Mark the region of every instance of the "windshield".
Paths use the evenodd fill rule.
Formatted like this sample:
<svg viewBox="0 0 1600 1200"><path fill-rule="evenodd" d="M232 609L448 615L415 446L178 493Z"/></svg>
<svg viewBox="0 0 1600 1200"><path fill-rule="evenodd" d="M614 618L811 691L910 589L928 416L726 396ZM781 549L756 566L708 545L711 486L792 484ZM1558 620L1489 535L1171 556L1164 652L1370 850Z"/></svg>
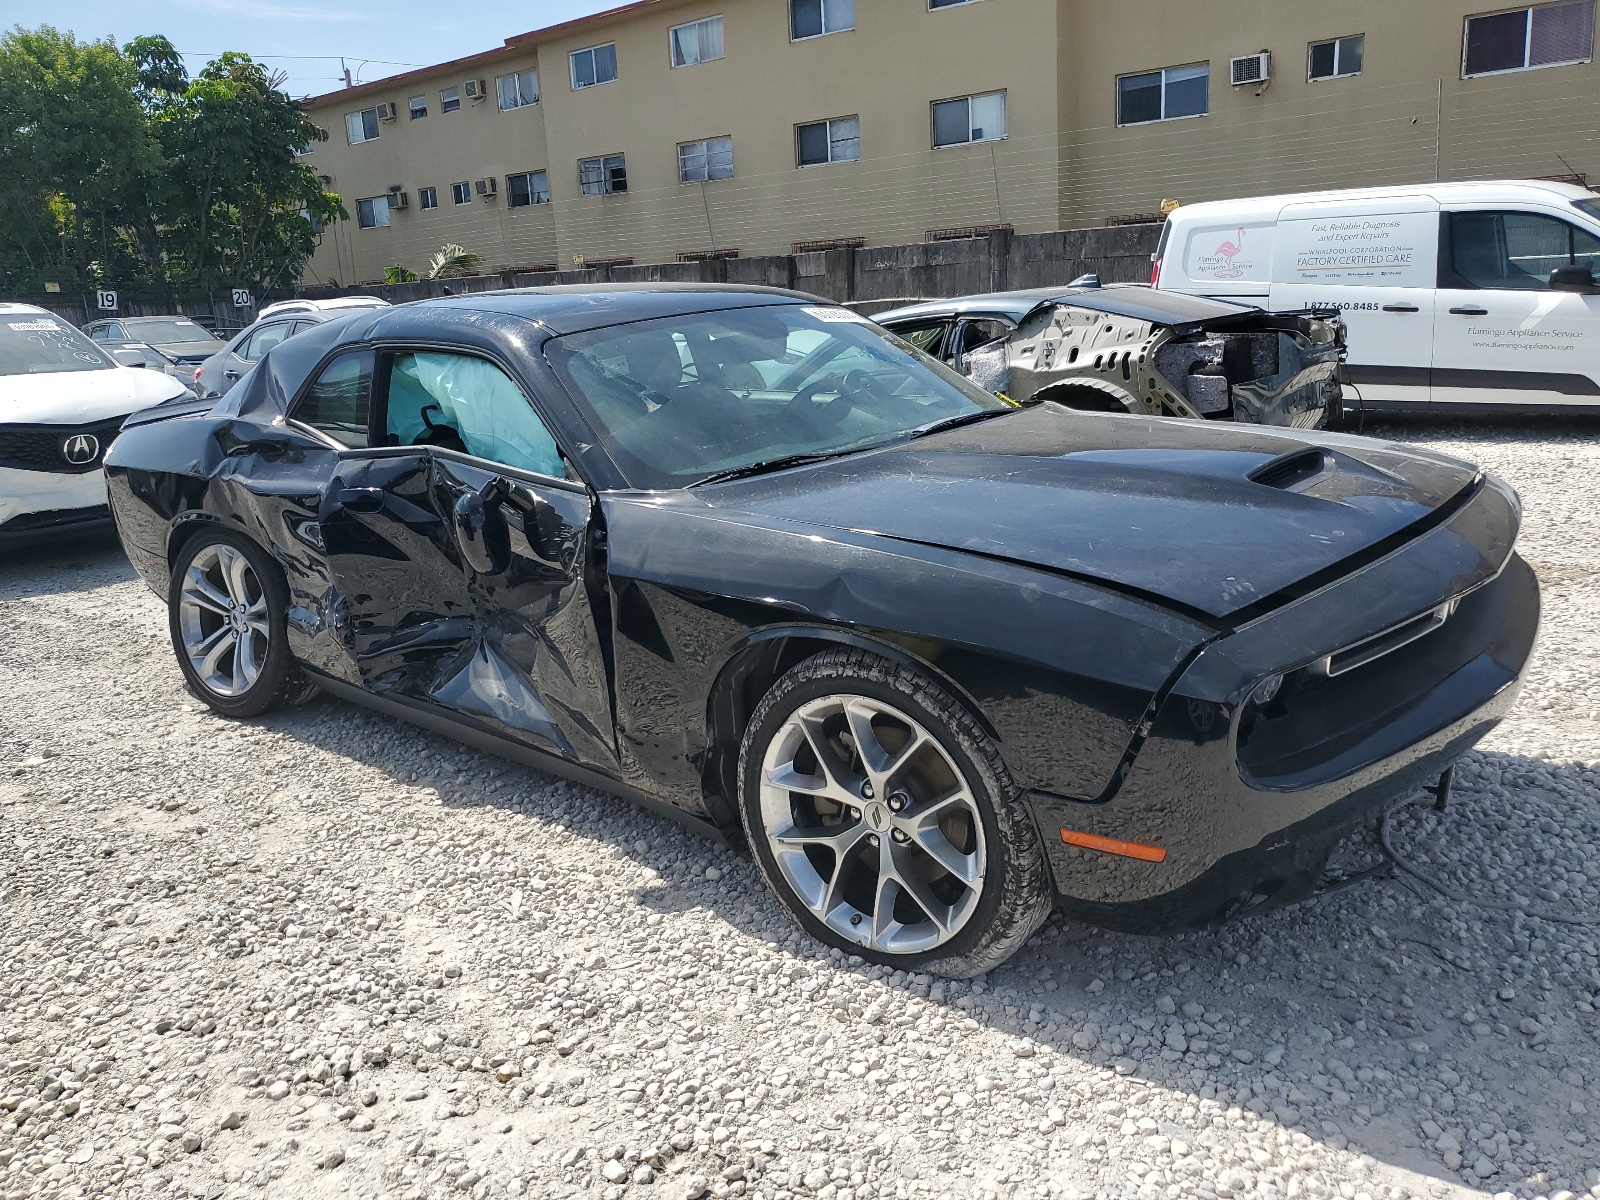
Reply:
<svg viewBox="0 0 1600 1200"><path fill-rule="evenodd" d="M148 343L165 344L212 340L212 335L200 325L187 319L174 317L168 318L133 319L124 321L131 334Z"/></svg>
<svg viewBox="0 0 1600 1200"><path fill-rule="evenodd" d="M784 304L669 317L557 338L546 345L547 357L630 483L648 489L683 487L715 474L794 455L842 453L888 442L939 421L1009 406L878 326L840 306Z"/></svg>
<svg viewBox="0 0 1600 1200"><path fill-rule="evenodd" d="M1591 200L1587 199L1573 202L1575 206L1592 218L1600 218L1600 199Z"/></svg>
<svg viewBox="0 0 1600 1200"><path fill-rule="evenodd" d="M116 365L87 338L66 322L49 314L0 314L0 376L108 369Z"/></svg>

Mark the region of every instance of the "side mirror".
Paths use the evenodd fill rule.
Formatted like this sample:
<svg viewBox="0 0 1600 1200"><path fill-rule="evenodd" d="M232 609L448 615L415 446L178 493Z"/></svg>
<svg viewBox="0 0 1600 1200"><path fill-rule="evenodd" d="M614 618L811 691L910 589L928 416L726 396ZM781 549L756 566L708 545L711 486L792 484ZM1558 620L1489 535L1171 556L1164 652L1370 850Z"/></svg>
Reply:
<svg viewBox="0 0 1600 1200"><path fill-rule="evenodd" d="M136 350L121 348L110 351L113 358L119 365L126 367L145 368L146 364L142 355Z"/></svg>
<svg viewBox="0 0 1600 1200"><path fill-rule="evenodd" d="M1596 294L1600 289L1596 284L1591 267L1585 264L1566 264L1553 269L1549 278L1549 286L1551 290L1587 294Z"/></svg>

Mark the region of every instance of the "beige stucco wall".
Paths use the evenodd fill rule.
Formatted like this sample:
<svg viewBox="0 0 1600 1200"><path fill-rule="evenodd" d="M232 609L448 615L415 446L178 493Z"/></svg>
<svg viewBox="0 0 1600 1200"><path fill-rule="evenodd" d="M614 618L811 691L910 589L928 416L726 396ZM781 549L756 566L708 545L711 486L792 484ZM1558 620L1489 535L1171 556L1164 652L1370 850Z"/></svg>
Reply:
<svg viewBox="0 0 1600 1200"><path fill-rule="evenodd" d="M547 265L556 262L555 220L550 205L508 208L504 180L507 173L541 169L547 161L543 104L500 112L495 97L496 76L537 66L537 55L531 50L499 61L443 71L426 79L316 108L311 115L330 134L328 142L318 143L307 161L320 173L333 176L332 189L342 197L351 219L333 226L312 262L307 281L336 279L345 284L382 279L384 268L395 263L424 274L429 257L445 242L457 242L485 256L488 265L498 267ZM355 221L357 198L384 195L396 183L409 194L409 208L392 213L389 228L358 229ZM386 101L396 104L398 119L381 123L379 139L352 146L347 142L345 115ZM478 103L464 99L458 112L440 112L440 89L460 86L469 78L486 80L490 98ZM451 183L495 176L501 195L458 206L451 201ZM429 116L411 121L407 101L418 94L428 97ZM440 206L428 212L420 208L419 189L434 186Z"/></svg>
<svg viewBox="0 0 1600 1200"><path fill-rule="evenodd" d="M1600 177L1600 68L1593 63L1469 80L1459 78L1463 16L1491 8L1486 0L1225 0L1177 8L1166 0L985 0L930 12L924 0L857 0L855 30L791 43L784 0L660 0L635 10L515 44L358 97L331 96L312 110L332 135L310 157L348 204L400 183L413 199L388 229L358 230L353 220L331 230L312 265L312 277L348 283L378 278L390 262L422 271L430 254L447 239L482 253L490 269L572 264L573 257L671 261L684 252L736 247L746 256L787 252L794 241L855 236L877 245L919 241L930 228L1005 222L1024 232L1098 224L1109 215L1152 211L1167 197L1188 201L1289 190L1432 179L1549 175L1572 170ZM1124 128L1114 123L1117 75L1209 59L1211 111L1203 117ZM999 142L932 150L930 102L1000 88L1008 92L1008 138ZM860 116L862 157L857 163L795 168L794 125L849 114ZM715 13L724 16L725 58L674 71L669 65L668 28ZM735 177L702 185L677 182L677 144L718 135L733 137ZM1307 43L1357 33L1365 34L1364 71L1354 78L1308 82ZM626 156L630 191L610 198L579 195L577 160L616 152ZM610 84L573 91L567 54L608 40L616 43L620 77ZM492 95L496 75L536 65L540 68L541 104L501 114ZM347 145L344 113L391 99L401 112L374 143ZM505 174L546 168L554 203L511 211L505 202ZM1272 83L1263 93L1227 85L1228 59L1265 48L1274 52ZM491 98L450 115L438 113L438 90L471 77L487 79ZM449 183L492 175L502 184L499 200L452 206ZM425 91L431 104L427 120L408 121L405 100ZM438 187L442 207L422 213L416 191Z"/></svg>
<svg viewBox="0 0 1600 1200"><path fill-rule="evenodd" d="M1487 0L1347 0L1335 6L1306 0L1214 0L1180 22L1163 0L1064 0L1062 122L1067 183L1062 199L1063 224L1096 223L1107 214L1153 210L1166 196L1192 201L1283 191L1440 179L1547 176L1572 170L1600 176L1600 147L1596 141L1600 70L1592 63L1462 80L1463 17L1499 7ZM1117 75L1207 60L1211 63L1210 114L1200 117L1119 129L1114 122ZM1364 70L1355 77L1309 82L1306 57L1309 42L1364 33ZM1229 58L1264 50L1273 52L1273 81L1260 97L1253 86L1231 88L1227 74Z"/></svg>

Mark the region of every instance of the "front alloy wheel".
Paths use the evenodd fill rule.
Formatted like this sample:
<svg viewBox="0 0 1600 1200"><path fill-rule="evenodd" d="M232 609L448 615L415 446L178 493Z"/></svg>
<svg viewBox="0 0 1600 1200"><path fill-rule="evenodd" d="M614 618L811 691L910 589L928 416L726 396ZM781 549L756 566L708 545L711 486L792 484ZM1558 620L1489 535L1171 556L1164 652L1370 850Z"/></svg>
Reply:
<svg viewBox="0 0 1600 1200"><path fill-rule="evenodd" d="M921 725L895 706L863 696L834 694L807 702L792 713L766 748L761 787L761 822L773 858L794 893L815 917L842 937L883 954L917 953L934 949L959 932L972 916L983 891L985 858L982 823L970 788L952 759Z"/></svg>
<svg viewBox="0 0 1600 1200"><path fill-rule="evenodd" d="M821 652L794 667L771 687L750 719L741 746L739 808L751 850L769 886L811 936L878 963L960 977L982 973L1005 959L1038 928L1050 911L1050 891L1044 856L1029 815L995 746L968 710L926 674L858 649Z"/></svg>

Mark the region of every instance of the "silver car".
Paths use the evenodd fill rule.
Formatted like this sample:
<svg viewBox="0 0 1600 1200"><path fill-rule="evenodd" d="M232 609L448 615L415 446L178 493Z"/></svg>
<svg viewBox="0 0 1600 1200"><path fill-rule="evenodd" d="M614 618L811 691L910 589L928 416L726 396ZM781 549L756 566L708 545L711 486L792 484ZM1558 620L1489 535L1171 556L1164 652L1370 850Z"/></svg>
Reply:
<svg viewBox="0 0 1600 1200"><path fill-rule="evenodd" d="M226 394L241 377L272 347L304 330L356 310L387 306L389 302L373 297L350 297L334 300L313 300L281 302L262 310L265 315L236 335L227 345L200 364L193 377L193 391L202 398L219 397Z"/></svg>

